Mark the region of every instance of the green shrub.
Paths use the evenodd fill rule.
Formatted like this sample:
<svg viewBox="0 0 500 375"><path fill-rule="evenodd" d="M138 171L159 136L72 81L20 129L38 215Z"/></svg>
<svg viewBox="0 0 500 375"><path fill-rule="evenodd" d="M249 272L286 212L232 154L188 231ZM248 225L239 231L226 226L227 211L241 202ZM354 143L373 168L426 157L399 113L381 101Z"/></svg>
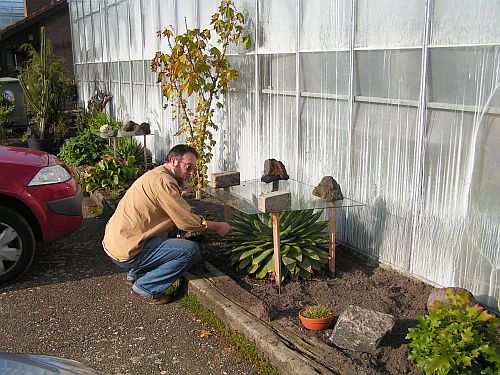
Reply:
<svg viewBox="0 0 500 375"><path fill-rule="evenodd" d="M116 197L123 191L130 187L139 175L140 170L136 165L134 158L131 155L125 162L121 162L118 158L107 156L94 167L89 167L84 170L84 179L83 183L85 192L91 192L98 189L105 189L112 197Z"/></svg>
<svg viewBox="0 0 500 375"><path fill-rule="evenodd" d="M11 115L14 109L14 106L7 99L0 95L0 140L5 138L11 134L12 130L6 127L11 124L12 120Z"/></svg>
<svg viewBox="0 0 500 375"><path fill-rule="evenodd" d="M435 302L428 314L417 317L418 323L417 327L409 329L406 339L410 339L411 354L408 359L416 362L417 368L427 374L500 374L500 343L499 338L500 320L479 305L467 306L468 297L467 293L457 293L451 289L446 292L449 303L441 302Z"/></svg>
<svg viewBox="0 0 500 375"><path fill-rule="evenodd" d="M110 156L115 156L123 162L127 160L129 156L133 156L135 159L137 165L144 165L144 148L142 144L137 141L132 137L125 138L121 138L117 139L116 146L114 147L111 145L107 147L105 151L105 155Z"/></svg>
<svg viewBox="0 0 500 375"><path fill-rule="evenodd" d="M58 156L61 160L70 165L77 168L95 165L98 161L102 159L102 156L107 145L107 141L94 133L89 129L83 129L77 136L72 137L65 141Z"/></svg>
<svg viewBox="0 0 500 375"><path fill-rule="evenodd" d="M78 117L76 121L77 130L82 131L86 129L89 129L94 132L98 132L101 126L107 124L113 129L118 129L121 127L121 123L119 121L115 120L103 112L97 111L90 112L82 112Z"/></svg>
<svg viewBox="0 0 500 375"><path fill-rule="evenodd" d="M317 221L323 211L314 212L313 210L279 212L282 271L282 278L288 277L293 280L309 278L315 270L319 271L328 261L328 235L325 231L329 223L325 221ZM272 214L262 214L250 215L235 211L232 219L233 231L227 238L230 247L227 251L230 255L231 264L250 274L255 274L256 278L263 278L269 273L274 272L274 263L273 250L274 246L272 232Z"/></svg>

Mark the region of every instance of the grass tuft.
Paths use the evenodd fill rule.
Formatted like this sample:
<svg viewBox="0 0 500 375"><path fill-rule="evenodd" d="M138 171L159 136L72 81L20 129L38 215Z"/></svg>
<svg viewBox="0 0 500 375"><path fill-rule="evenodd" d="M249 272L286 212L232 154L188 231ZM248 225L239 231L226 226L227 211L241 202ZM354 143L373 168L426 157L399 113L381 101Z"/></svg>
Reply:
<svg viewBox="0 0 500 375"><path fill-rule="evenodd" d="M279 375L279 372L271 365L269 361L257 348L254 344L246 339L243 335L228 328L218 316L198 302L194 296L190 295L185 295L179 301L182 306L190 311L198 318L202 320L213 329L233 348L237 350L241 357L250 363L258 367L261 371L261 375Z"/></svg>

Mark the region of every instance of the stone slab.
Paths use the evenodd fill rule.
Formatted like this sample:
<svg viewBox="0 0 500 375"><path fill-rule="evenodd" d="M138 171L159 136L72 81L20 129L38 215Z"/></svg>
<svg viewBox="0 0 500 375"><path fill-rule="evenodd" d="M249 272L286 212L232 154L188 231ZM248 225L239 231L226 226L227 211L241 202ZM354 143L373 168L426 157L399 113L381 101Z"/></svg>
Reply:
<svg viewBox="0 0 500 375"><path fill-rule="evenodd" d="M210 185L213 188L225 188L233 186L236 186L240 184L240 171L226 171L224 172L216 172L211 174L211 178Z"/></svg>
<svg viewBox="0 0 500 375"><path fill-rule="evenodd" d="M332 334L328 340L340 348L369 353L374 353L385 334L392 330L395 323L395 318L391 315L378 312L366 309L349 304L348 308L341 313L335 326Z"/></svg>
<svg viewBox="0 0 500 375"><path fill-rule="evenodd" d="M258 207L259 211L264 212L277 212L284 211L289 209L291 205L291 193L286 191L277 191L269 193L261 194L258 198Z"/></svg>

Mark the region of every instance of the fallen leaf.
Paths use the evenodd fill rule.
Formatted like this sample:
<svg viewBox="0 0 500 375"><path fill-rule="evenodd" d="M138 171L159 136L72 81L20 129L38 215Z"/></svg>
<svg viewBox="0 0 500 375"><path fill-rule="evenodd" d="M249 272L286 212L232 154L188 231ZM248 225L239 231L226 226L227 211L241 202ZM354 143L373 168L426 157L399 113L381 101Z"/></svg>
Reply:
<svg viewBox="0 0 500 375"><path fill-rule="evenodd" d="M202 330L199 335L200 338L204 338L209 337L214 334L210 331L204 330Z"/></svg>

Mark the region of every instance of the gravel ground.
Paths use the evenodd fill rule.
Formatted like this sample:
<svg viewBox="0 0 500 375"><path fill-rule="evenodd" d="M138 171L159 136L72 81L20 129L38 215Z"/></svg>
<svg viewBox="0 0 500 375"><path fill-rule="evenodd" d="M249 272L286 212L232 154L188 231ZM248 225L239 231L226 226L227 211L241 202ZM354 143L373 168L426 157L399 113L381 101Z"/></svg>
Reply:
<svg viewBox="0 0 500 375"><path fill-rule="evenodd" d="M25 352L58 356L83 362L103 374L257 374L258 370L245 362L216 335L205 334L210 330L176 302L161 306L151 306L138 299L124 282L125 273L109 261L100 245L105 221L93 215L90 200L85 199L85 218L81 230L56 242L46 249L40 249L31 268L23 279L14 284L0 288L0 351Z"/></svg>

